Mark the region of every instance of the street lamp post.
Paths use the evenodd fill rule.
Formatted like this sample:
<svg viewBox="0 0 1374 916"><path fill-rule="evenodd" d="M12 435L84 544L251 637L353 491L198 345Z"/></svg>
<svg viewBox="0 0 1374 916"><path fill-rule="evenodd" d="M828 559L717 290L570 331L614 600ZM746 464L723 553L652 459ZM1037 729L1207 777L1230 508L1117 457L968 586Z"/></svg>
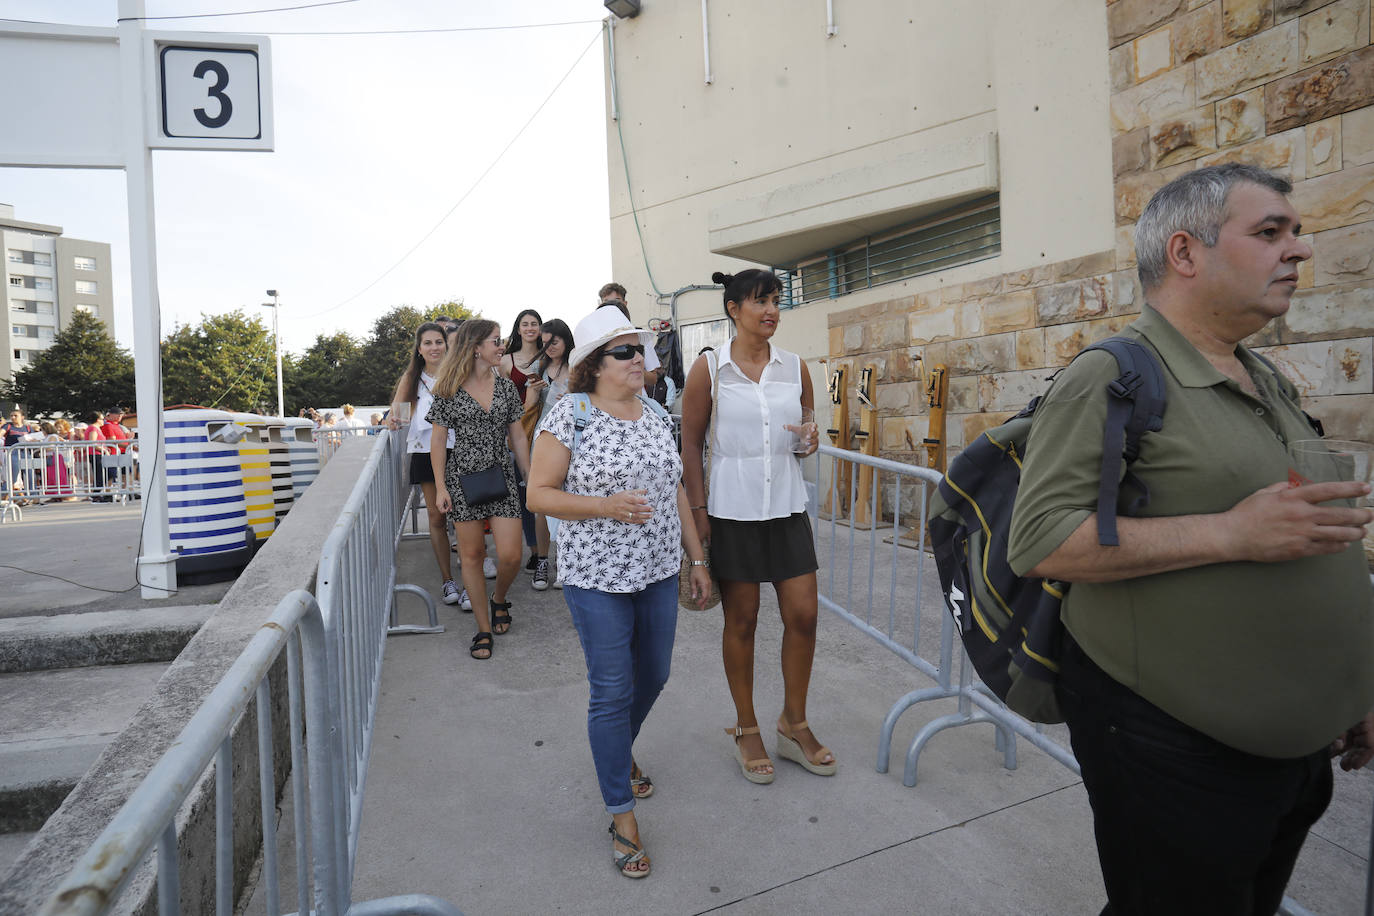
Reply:
<svg viewBox="0 0 1374 916"><path fill-rule="evenodd" d="M266 290L266 294L273 298L273 302L261 304L273 309L273 326L276 372L277 406L277 416L285 417L284 407L281 346L279 327L279 303L277 290Z"/></svg>

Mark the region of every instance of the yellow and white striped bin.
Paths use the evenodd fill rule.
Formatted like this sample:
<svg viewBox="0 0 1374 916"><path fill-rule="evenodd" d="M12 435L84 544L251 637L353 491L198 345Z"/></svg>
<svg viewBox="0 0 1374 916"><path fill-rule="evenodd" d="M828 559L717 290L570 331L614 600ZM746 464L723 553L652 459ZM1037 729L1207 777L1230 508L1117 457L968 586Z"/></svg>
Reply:
<svg viewBox="0 0 1374 916"><path fill-rule="evenodd" d="M242 413L232 413L234 421L250 428L253 432L238 443L238 456L243 478L247 521L259 546L274 532L276 521L270 451L269 444L261 438L259 431L265 424L267 418L258 415Z"/></svg>

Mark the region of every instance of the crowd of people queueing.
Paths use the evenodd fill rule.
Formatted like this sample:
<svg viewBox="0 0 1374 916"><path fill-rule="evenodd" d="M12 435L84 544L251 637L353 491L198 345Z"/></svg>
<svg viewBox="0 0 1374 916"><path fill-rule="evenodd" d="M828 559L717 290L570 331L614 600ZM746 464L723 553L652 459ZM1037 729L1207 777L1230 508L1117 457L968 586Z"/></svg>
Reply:
<svg viewBox="0 0 1374 916"><path fill-rule="evenodd" d="M133 447L119 444L132 438L130 430L121 423L129 411L127 407L112 407L104 411L92 411L74 423L62 417L49 421L31 422L19 408L11 411L8 422L0 425L4 449L4 486L0 486L0 498L11 499L23 507L39 501L77 501L76 488L87 492L112 489L119 468L103 460L103 456L119 454ZM24 447L57 443L83 443L80 447L36 449ZM88 498L94 502L110 502L114 496L97 492ZM39 468L26 458L41 454L44 463Z"/></svg>
<svg viewBox="0 0 1374 916"><path fill-rule="evenodd" d="M812 385L799 357L771 344L780 320L780 284L770 271L746 270L737 275L715 274L735 337L719 351L703 351L688 373L681 401L681 448L666 410L650 396L657 387L654 333L633 325L620 284L603 286L596 309L575 325L523 310L507 336L489 319L426 322L416 329L412 358L395 391L389 427L406 431L410 481L422 487L443 600L474 615L470 657L487 661L515 622L510 590L521 566L523 537L534 589L549 587L551 546L556 547L557 577L584 652L589 686L588 735L605 810L611 815L613 865L626 877L643 878L651 872L632 809L655 789L631 748L668 676L679 607L704 608L719 592L724 670L735 708L735 723L727 729L743 779L771 784L775 773L756 715L753 693L754 641L762 583L773 584L782 617L783 708L776 725L776 754L822 777L836 773L836 757L809 729L806 705L816 637L817 567L800 461L818 448L818 429L803 416L814 407ZM463 588L454 579L448 524L455 529ZM487 557L486 533L491 533L497 560Z"/></svg>

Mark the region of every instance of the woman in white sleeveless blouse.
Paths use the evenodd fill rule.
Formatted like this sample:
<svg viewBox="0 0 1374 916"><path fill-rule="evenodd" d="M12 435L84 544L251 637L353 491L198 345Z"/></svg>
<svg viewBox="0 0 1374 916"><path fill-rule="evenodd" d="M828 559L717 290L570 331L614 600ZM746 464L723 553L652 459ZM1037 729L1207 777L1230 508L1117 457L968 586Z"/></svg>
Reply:
<svg viewBox="0 0 1374 916"><path fill-rule="evenodd" d="M782 663L785 696L777 727L777 754L820 776L836 772L835 757L808 728L806 707L817 626L816 558L799 458L814 453L819 444L815 423L802 424L803 408L813 409L812 384L799 357L770 343L780 320L780 283L771 271L751 269L734 276L716 273L712 280L724 286L725 313L734 325L736 337L719 351L701 356L691 370L684 389L682 435L684 482L698 530L710 533L711 563L721 589L724 622L722 648L726 676L736 711L734 754L747 781L762 784L773 782L773 766L761 737L753 701L754 638L762 582L774 585L783 624ZM703 444L710 449L709 502L704 487ZM793 432L804 436L808 444L801 456L790 449ZM711 414L717 413L712 434Z"/></svg>

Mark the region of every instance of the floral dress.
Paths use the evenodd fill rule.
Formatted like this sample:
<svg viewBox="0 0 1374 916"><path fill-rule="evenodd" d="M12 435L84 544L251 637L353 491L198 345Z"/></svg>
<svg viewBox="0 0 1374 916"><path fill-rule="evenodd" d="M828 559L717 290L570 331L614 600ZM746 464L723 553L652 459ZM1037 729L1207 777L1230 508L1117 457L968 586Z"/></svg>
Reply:
<svg viewBox="0 0 1374 916"><path fill-rule="evenodd" d="M445 485L453 501L448 517L455 522L483 520L492 517L521 518L520 506L517 494L517 480L511 453L506 445L509 424L519 420L523 411L515 386L510 380L498 376L495 380L491 410L486 410L461 386L453 397L435 397L425 419L429 423L446 427L453 431L453 446L449 449L445 470ZM481 471L498 464L502 466L507 488L507 497L475 507L466 505L458 479L461 475Z"/></svg>

